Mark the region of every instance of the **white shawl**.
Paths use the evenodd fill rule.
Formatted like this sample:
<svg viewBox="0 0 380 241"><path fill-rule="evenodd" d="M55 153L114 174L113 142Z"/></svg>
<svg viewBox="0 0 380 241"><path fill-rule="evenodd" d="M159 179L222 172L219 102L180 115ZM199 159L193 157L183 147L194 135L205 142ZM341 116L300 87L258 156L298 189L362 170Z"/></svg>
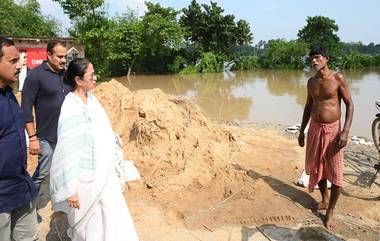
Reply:
<svg viewBox="0 0 380 241"><path fill-rule="evenodd" d="M92 94L88 92L87 104L73 93L69 93L66 97L61 108L61 112L58 125L58 141L54 153L50 173L50 191L53 205L57 211L64 211L68 208L67 199L77 193L79 184L83 185L92 186L88 189L93 191L86 193L86 200L80 200L81 208L84 216L90 207L86 207L86 203L91 204L102 190L102 188L107 180L109 171L114 168L115 144L112 128L107 115L102 106Z"/></svg>

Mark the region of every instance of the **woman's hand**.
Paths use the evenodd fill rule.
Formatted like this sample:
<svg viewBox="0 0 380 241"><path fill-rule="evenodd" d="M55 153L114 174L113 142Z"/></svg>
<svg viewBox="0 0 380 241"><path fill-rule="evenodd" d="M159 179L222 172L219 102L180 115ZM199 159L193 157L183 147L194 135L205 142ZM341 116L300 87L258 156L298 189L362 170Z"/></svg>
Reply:
<svg viewBox="0 0 380 241"><path fill-rule="evenodd" d="M71 208L75 208L79 209L80 207L79 201L79 197L77 193L75 194L69 198L68 199L68 203Z"/></svg>

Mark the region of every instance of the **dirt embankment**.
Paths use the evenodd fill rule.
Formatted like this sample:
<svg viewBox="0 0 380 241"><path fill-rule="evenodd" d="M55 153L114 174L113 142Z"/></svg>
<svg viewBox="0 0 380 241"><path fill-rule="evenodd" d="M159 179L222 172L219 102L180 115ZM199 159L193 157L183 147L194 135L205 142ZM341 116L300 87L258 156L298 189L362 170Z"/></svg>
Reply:
<svg viewBox="0 0 380 241"><path fill-rule="evenodd" d="M102 84L95 90L95 94L105 107L113 124L114 130L121 135L123 140L125 157L134 161L137 167L143 176L143 182L150 196L162 204L169 205L171 210L176 210L178 215L184 215L200 208L206 208L211 204L223 200L243 186L247 177L239 171L230 168L231 159L239 146L238 142L230 131L211 123L201 112L198 106L191 102L182 99L176 96L168 96L159 89L145 90L131 92L115 80L110 82ZM184 202L192 205L183 205Z"/></svg>

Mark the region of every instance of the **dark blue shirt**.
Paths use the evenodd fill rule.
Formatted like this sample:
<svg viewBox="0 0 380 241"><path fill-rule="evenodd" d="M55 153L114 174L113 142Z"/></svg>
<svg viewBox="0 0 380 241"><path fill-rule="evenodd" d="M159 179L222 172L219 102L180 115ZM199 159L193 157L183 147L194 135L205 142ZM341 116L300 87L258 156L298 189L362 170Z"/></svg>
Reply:
<svg viewBox="0 0 380 241"><path fill-rule="evenodd" d="M52 143L56 143L57 139L57 134L58 120L60 113L61 106L67 93L71 91L70 87L63 84L64 70L57 73L53 72L48 66L45 60L41 65L31 70L26 77L22 93L22 105L21 107L26 123L34 122L32 111L33 107L35 108L37 136L46 140Z"/></svg>
<svg viewBox="0 0 380 241"><path fill-rule="evenodd" d="M37 194L36 189L32 180L27 172L27 158L25 132L25 123L17 101L10 87L9 86L4 89L0 89L0 212L5 212L13 210L26 204L33 200Z"/></svg>

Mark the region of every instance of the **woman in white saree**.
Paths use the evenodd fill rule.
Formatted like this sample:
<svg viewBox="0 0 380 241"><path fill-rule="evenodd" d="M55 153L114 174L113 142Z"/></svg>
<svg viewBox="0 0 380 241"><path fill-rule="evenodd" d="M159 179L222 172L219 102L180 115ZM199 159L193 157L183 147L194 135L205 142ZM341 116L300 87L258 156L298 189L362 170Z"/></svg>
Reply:
<svg viewBox="0 0 380 241"><path fill-rule="evenodd" d="M53 158L50 174L50 189L53 206L56 211L64 211L67 215L69 224L68 235L74 241L137 241L138 237L118 180L114 166L115 148L115 141L111 124L105 111L90 90L94 88L96 78L92 64L87 59L75 59L69 64L64 81L73 87L73 91L67 95L62 105L58 128L58 139Z"/></svg>

